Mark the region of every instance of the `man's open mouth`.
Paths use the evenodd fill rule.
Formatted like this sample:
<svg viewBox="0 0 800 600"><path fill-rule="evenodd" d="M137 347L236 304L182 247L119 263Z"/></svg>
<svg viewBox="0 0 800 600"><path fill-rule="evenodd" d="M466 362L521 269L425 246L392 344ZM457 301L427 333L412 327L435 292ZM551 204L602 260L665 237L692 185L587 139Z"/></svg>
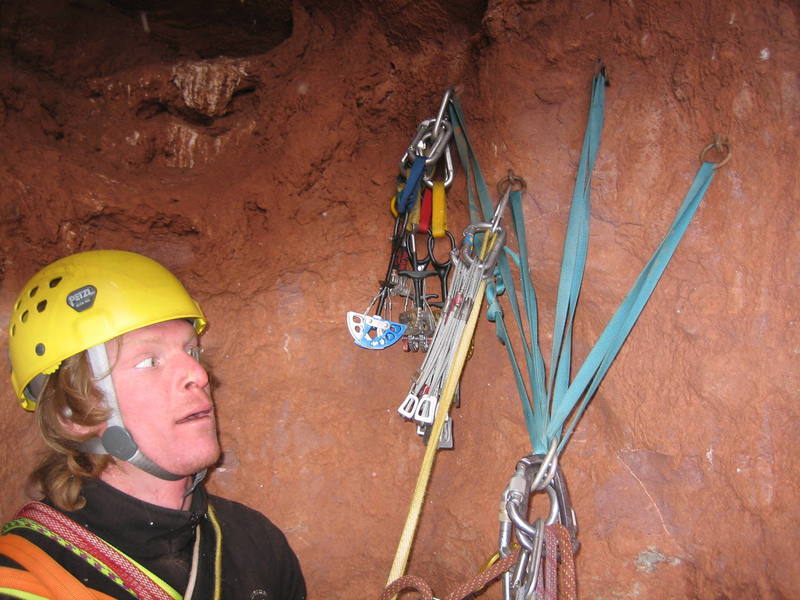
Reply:
<svg viewBox="0 0 800 600"><path fill-rule="evenodd" d="M211 408L193 413L177 421L177 424L181 424L189 422L195 420L210 416L212 413L212 409Z"/></svg>

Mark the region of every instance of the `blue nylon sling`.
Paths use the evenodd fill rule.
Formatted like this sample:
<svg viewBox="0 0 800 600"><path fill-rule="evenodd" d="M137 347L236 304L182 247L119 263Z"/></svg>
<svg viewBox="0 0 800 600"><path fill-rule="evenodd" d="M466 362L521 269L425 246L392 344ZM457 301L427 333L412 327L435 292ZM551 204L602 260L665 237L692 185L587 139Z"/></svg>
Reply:
<svg viewBox="0 0 800 600"><path fill-rule="evenodd" d="M425 167L425 157L421 156L416 156L409 173L407 180L398 200L396 206L398 213L405 214L413 205L416 199L424 173Z"/></svg>
<svg viewBox="0 0 800 600"><path fill-rule="evenodd" d="M605 74L600 68L593 81L590 108L566 232L557 298L549 379L545 383L545 366L539 344L537 299L530 273L521 192L513 189L508 197L520 254L507 249L498 262L495 280L488 283L486 293L488 304L487 318L495 323L496 335L506 348L514 374L533 451L543 455L556 439L560 453L645 306L674 253L715 174L715 164L703 162L666 235L649 260L572 379L572 343L573 323L584 273L589 239L591 177L600 142L604 112ZM467 174L467 190L472 222L486 218L493 213L487 187L467 132L460 106L453 98L450 115L459 156ZM498 298L502 293L506 296L512 311L524 357L527 383L519 364ZM524 313L520 308L509 258L518 267Z"/></svg>

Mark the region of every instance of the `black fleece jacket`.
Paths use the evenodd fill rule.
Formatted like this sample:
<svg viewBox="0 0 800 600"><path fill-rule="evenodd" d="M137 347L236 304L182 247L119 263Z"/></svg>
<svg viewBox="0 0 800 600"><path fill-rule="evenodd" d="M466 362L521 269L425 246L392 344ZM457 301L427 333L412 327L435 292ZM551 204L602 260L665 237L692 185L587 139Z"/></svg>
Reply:
<svg viewBox="0 0 800 600"><path fill-rule="evenodd" d="M98 480L91 480L84 483L83 494L87 501L85 508L64 514L130 557L159 577L183 596L188 581L196 527L201 527L201 542L197 583L193 597L197 600L213 599L214 581L215 533L208 516L208 505L213 506L222 534L221 599L229 600L304 600L306 595L305 583L297 558L282 532L262 514L239 503L208 494L201 484L194 492L189 511L167 509L138 500ZM86 585L122 600L130 600L133 596L69 550L41 534L29 529L16 528L8 532L22 536L38 545ZM19 566L8 558L0 555L0 566Z"/></svg>

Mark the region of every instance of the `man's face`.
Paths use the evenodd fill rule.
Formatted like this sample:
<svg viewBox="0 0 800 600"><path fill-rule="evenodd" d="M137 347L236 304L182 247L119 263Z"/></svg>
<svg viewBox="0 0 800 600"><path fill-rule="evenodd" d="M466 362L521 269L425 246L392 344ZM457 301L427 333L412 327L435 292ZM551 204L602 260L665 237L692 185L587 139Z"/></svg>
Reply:
<svg viewBox="0 0 800 600"><path fill-rule="evenodd" d="M191 353L198 348L198 339L192 326L185 320L173 320L148 326L125 334L107 344L113 379L124 424L131 434L142 452L162 468L179 475L191 475L214 464L220 455L213 405L210 394L208 374Z"/></svg>

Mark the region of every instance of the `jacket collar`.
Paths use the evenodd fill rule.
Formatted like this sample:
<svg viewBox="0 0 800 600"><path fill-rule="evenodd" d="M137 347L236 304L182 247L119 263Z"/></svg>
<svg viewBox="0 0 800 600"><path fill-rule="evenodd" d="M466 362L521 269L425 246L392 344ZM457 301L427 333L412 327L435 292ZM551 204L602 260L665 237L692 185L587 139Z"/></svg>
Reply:
<svg viewBox="0 0 800 600"><path fill-rule="evenodd" d="M85 481L82 491L87 503L82 509L65 514L118 549L133 557L154 558L186 550L193 543L196 526L207 516L208 496L203 485L198 485L193 494L189 510L175 510L148 503L126 494L98 479Z"/></svg>

